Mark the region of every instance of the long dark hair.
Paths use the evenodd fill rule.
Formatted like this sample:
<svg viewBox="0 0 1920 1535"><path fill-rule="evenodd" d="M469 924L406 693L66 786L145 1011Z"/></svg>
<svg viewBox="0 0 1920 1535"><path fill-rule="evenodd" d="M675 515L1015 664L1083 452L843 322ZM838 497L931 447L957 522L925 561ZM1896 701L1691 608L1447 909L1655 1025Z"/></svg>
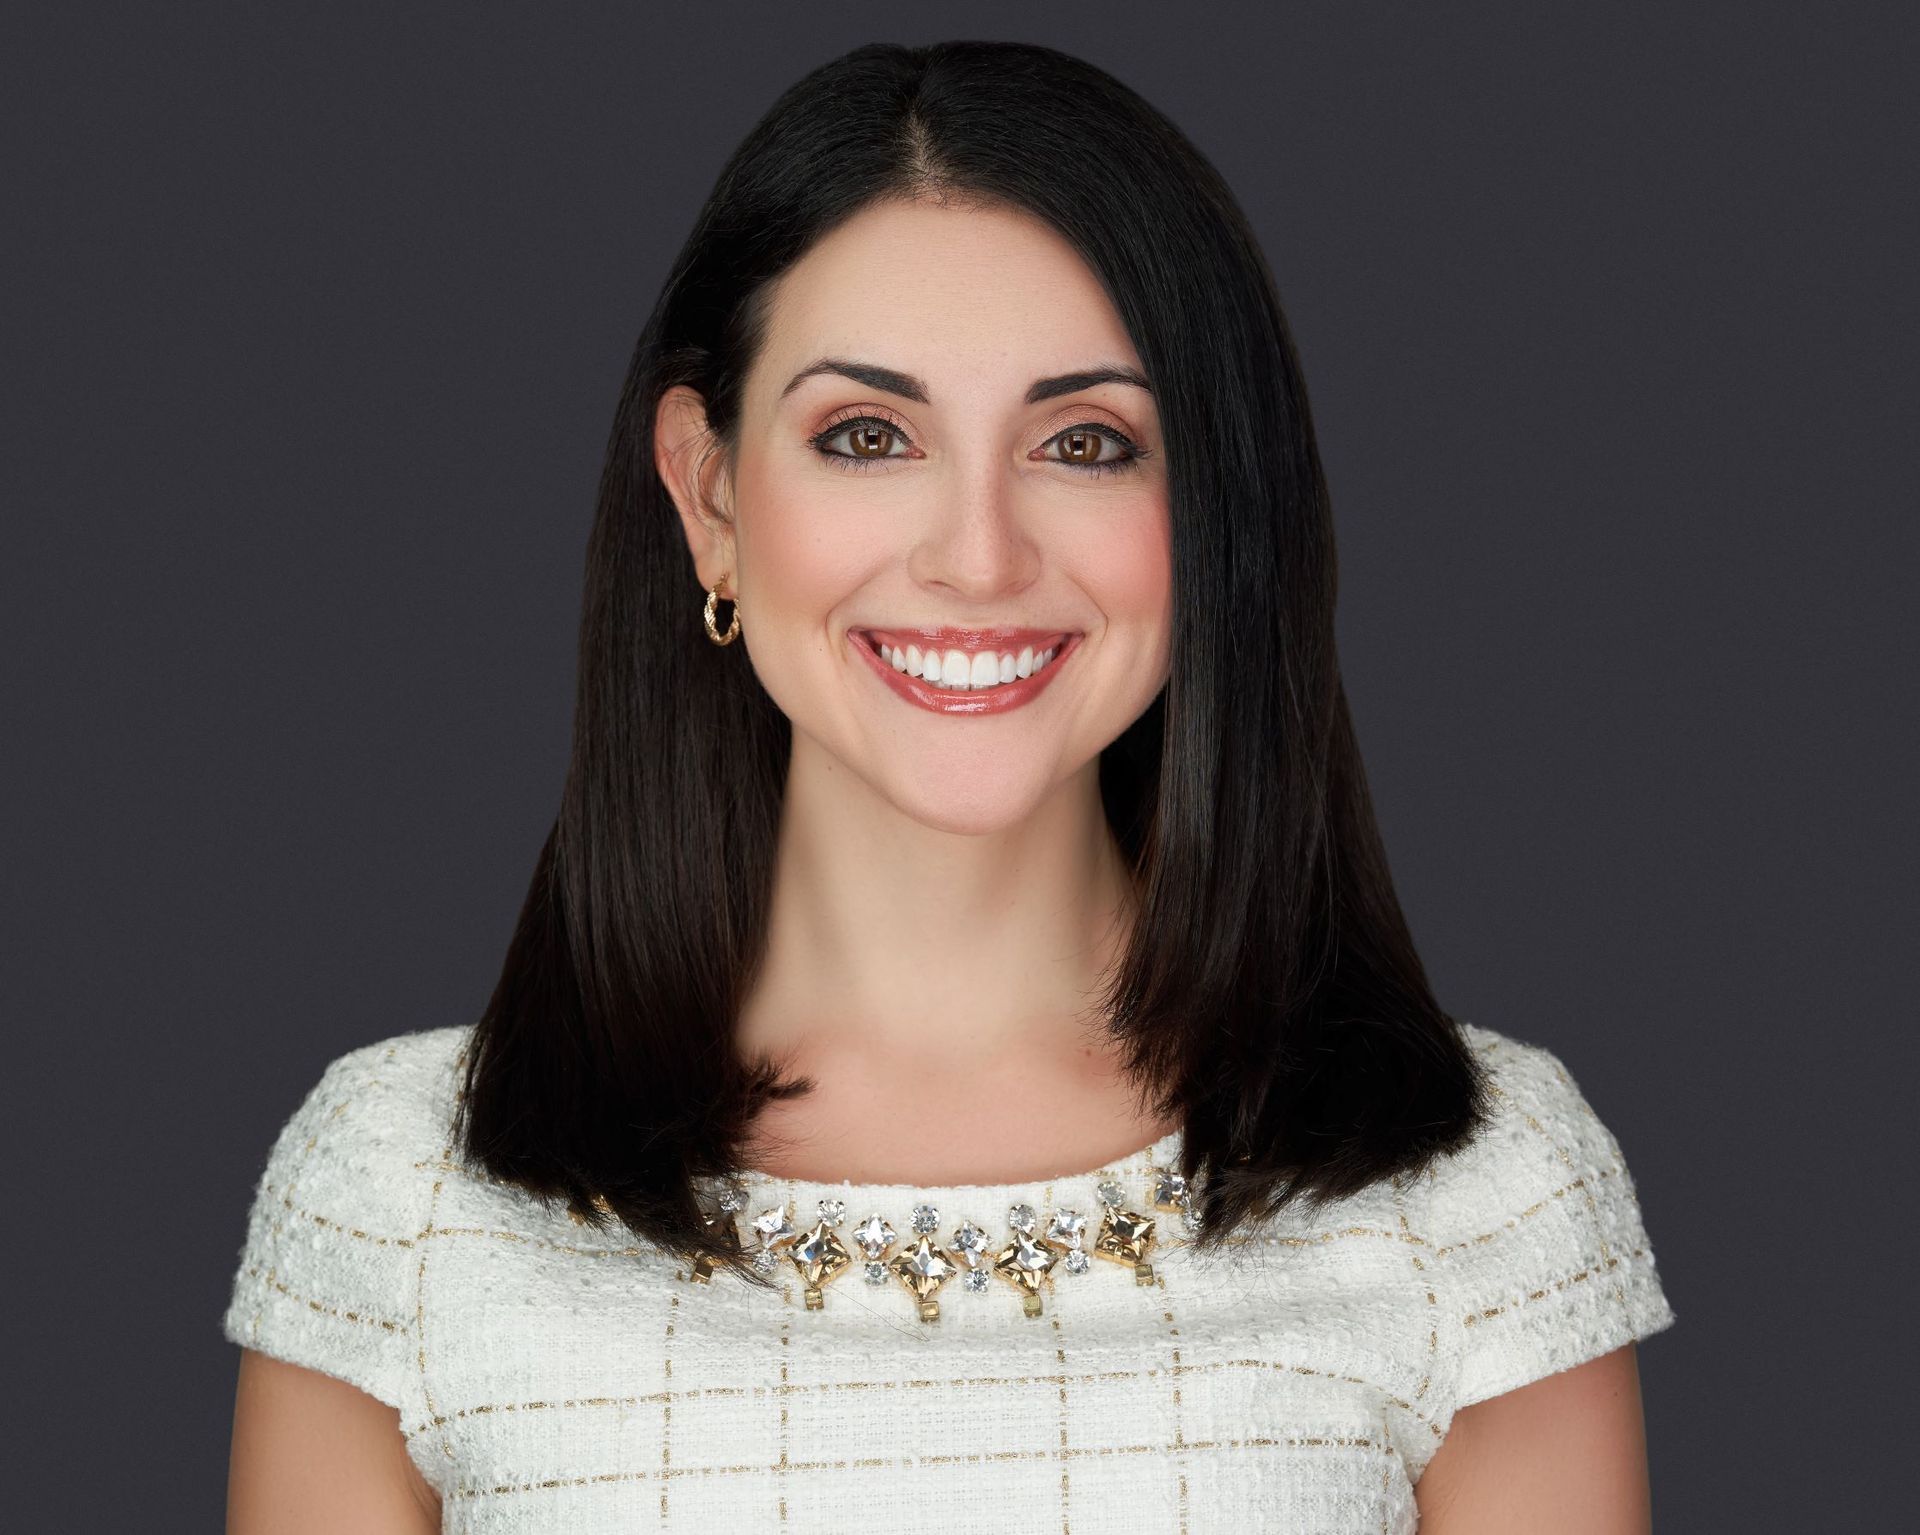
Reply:
<svg viewBox="0 0 1920 1535"><path fill-rule="evenodd" d="M615 1217L639 1236L760 1280L704 1218L693 1181L730 1170L759 1108L809 1086L735 1052L732 1026L762 953L791 730L737 647L709 643L685 534L653 460L656 404L674 384L698 390L718 447L733 451L743 384L764 336L767 287L841 221L883 197L1024 209L1051 223L1099 277L1143 360L1162 423L1172 519L1173 632L1168 686L1101 757L1101 798L1140 897L1136 922L1102 999L1128 1072L1160 1116L1183 1119L1185 1172L1202 1192L1200 1246L1298 1200L1310 1208L1423 1167L1469 1140L1486 1116L1485 1078L1455 1021L1438 1007L1391 885L1334 650L1336 562L1328 499L1296 353L1263 254L1221 176L1162 114L1102 69L1045 46L957 40L932 46L864 45L811 72L780 97L723 168L637 342L613 423L588 550L570 769L498 982L471 1042L458 1115L462 1152L486 1171L601 1226Z"/></svg>

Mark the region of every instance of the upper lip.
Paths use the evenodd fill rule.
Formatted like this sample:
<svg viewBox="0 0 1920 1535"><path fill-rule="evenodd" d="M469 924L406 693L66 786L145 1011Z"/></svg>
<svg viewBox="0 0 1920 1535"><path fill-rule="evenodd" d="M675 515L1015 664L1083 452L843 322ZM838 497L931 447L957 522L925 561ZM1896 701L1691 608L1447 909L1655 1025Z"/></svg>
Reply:
<svg viewBox="0 0 1920 1535"><path fill-rule="evenodd" d="M890 645L916 645L922 648L953 649L969 652L1023 648L1030 645L1037 649L1071 638L1077 631L1069 629L1013 626L861 627L855 630L877 643L884 642Z"/></svg>

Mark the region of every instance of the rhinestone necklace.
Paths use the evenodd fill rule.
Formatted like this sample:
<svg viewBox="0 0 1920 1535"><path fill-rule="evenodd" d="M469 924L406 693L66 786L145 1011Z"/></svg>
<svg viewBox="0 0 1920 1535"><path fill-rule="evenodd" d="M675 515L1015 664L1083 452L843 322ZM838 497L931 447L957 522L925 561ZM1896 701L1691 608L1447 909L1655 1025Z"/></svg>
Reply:
<svg viewBox="0 0 1920 1535"><path fill-rule="evenodd" d="M754 1269L771 1275L785 1258L798 1271L807 1310L823 1309L825 1287L857 1266L866 1285L882 1288L896 1281L906 1289L922 1322L938 1321L940 1289L958 1276L962 1292L986 1293L998 1277L1019 1294L1026 1317L1042 1315L1042 1288L1051 1289L1056 1271L1076 1276L1088 1273L1094 1256L1132 1269L1137 1285L1153 1284L1152 1251L1176 1244L1160 1234L1156 1217L1128 1207L1127 1191L1117 1176L1089 1173L1100 1216L1090 1235L1086 1213L1062 1205L1042 1212L1025 1200L1013 1203L1005 1213L1006 1237L997 1242L969 1217L956 1222L943 1246L937 1236L943 1220L937 1204L924 1200L913 1204L906 1224L911 1234L903 1243L893 1223L877 1210L849 1227L846 1200L836 1197L818 1199L810 1227L797 1226L793 1200L784 1200L750 1216L750 1241L743 1241L738 1220L752 1202L745 1175L737 1173L720 1182L710 1201L703 1202L703 1219L727 1247L750 1254ZM1161 1163L1176 1160L1178 1130L1147 1150L1162 1155L1147 1166L1146 1205L1154 1211L1178 1215L1187 1236L1200 1224L1187 1179ZM697 1283L710 1282L714 1264L696 1255L679 1276ZM943 1191L963 1198L975 1191L964 1186ZM1079 1182L1069 1176L1040 1182Z"/></svg>

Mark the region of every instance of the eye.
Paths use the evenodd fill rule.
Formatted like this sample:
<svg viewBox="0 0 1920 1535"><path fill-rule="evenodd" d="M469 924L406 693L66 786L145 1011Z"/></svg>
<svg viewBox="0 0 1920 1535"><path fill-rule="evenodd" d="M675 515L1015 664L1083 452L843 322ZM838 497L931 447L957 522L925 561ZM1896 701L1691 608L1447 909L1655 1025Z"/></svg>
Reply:
<svg viewBox="0 0 1920 1535"><path fill-rule="evenodd" d="M894 423L876 416L860 415L833 423L809 439L809 445L837 468L861 472L886 459L904 457L905 453L896 454L888 451L895 442L911 446L910 441ZM851 451L843 451L827 445L842 436L849 439Z"/></svg>
<svg viewBox="0 0 1920 1535"><path fill-rule="evenodd" d="M1149 453L1112 426L1085 421L1055 434L1045 446L1062 444L1065 456L1048 460L1093 473L1112 473L1128 469ZM1102 445L1111 444L1120 450L1116 456L1100 457Z"/></svg>
<svg viewBox="0 0 1920 1535"><path fill-rule="evenodd" d="M837 420L808 439L811 448L837 468L859 473L887 460L911 457L912 441L896 423L870 413ZM1063 456L1042 459L1091 474L1108 474L1129 470L1151 453L1116 428L1096 422L1083 422L1055 433L1042 448L1060 444ZM844 449L831 445L843 437L849 445ZM892 452L896 444L908 451ZM1103 447L1116 450L1103 455Z"/></svg>

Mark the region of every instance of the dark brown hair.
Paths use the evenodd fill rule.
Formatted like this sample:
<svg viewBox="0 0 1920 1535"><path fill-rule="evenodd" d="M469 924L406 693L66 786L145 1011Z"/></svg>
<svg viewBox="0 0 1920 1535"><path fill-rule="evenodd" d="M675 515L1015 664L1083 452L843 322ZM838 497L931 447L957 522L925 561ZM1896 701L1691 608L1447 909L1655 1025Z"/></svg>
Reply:
<svg viewBox="0 0 1920 1535"><path fill-rule="evenodd" d="M815 70L781 95L722 170L638 340L613 423L588 550L570 770L501 972L470 1049L458 1128L463 1153L493 1176L683 1253L704 1253L763 1283L704 1223L693 1180L730 1170L759 1107L807 1086L735 1053L731 1029L763 948L791 731L737 646L714 647L699 620L700 589L675 509L653 463L656 403L677 383L699 391L717 443L732 451L744 382L762 340L767 286L844 219L882 197L1022 208L1055 227L1103 282L1146 367L1162 423L1169 479L1174 593L1170 680L1157 699L1101 756L1101 799L1136 881L1139 913L1103 1000L1129 1073L1162 1114L1183 1116L1185 1172L1201 1190L1203 1248L1244 1220L1348 1195L1462 1145L1484 1120L1486 1086L1474 1056L1432 993L1391 885L1334 650L1336 564L1330 509L1299 366L1266 261L1221 176L1165 117L1105 71L1044 46L965 40L924 47L865 45Z"/></svg>

